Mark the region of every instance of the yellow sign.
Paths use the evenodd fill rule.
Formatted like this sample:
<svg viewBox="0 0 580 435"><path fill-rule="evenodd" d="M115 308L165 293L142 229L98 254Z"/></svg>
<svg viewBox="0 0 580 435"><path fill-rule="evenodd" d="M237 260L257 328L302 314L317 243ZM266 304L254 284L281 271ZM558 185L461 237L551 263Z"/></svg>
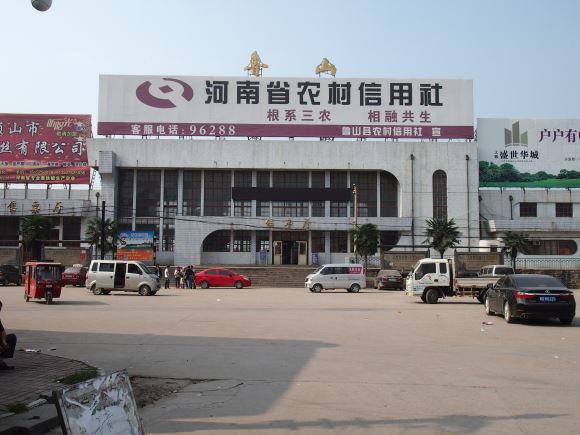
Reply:
<svg viewBox="0 0 580 435"><path fill-rule="evenodd" d="M7 207L9 209L10 213L11 214L15 214L17 210L17 206L16 201L14 201L14 200L10 202Z"/></svg>
<svg viewBox="0 0 580 435"><path fill-rule="evenodd" d="M335 77L336 73L336 67L325 57L320 64L316 67L315 72L316 74L327 73Z"/></svg>
<svg viewBox="0 0 580 435"><path fill-rule="evenodd" d="M55 205L53 209L53 213L57 213L60 214L62 209L62 202L60 201L58 201Z"/></svg>
<svg viewBox="0 0 580 435"><path fill-rule="evenodd" d="M250 62L245 68L244 66L244 71L250 71L250 74L255 76L257 77L261 76L261 72L262 68L268 68L268 65L263 63L262 62L259 55L258 55L257 51L254 51L251 55Z"/></svg>
<svg viewBox="0 0 580 435"><path fill-rule="evenodd" d="M38 214L40 206L39 202L38 201L34 201L32 204L31 214Z"/></svg>

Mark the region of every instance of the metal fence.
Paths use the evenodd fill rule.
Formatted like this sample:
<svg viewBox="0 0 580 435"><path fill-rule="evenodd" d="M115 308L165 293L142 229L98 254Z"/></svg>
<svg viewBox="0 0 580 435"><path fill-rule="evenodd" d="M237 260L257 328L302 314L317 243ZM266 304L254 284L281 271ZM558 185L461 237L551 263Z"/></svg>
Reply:
<svg viewBox="0 0 580 435"><path fill-rule="evenodd" d="M519 270L580 270L580 258L547 258L549 257L533 258L526 257L524 258L518 257L516 260L516 269ZM505 259L505 264L511 264L511 260L509 257Z"/></svg>

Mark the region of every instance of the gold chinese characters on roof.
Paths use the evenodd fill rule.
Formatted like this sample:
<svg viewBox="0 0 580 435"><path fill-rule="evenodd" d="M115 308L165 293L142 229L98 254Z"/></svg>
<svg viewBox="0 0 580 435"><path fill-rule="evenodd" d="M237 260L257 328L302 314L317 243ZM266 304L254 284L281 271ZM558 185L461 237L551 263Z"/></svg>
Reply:
<svg viewBox="0 0 580 435"><path fill-rule="evenodd" d="M255 50L251 55L250 59L250 63L245 67L244 66L244 71L249 71L249 75L250 74L257 77L261 76L261 72L262 68L268 68L268 65L263 63L262 62L258 53Z"/></svg>
<svg viewBox="0 0 580 435"><path fill-rule="evenodd" d="M326 73L332 75L334 78L336 75L336 68L325 56L320 64L316 66L315 73L319 75L322 73Z"/></svg>

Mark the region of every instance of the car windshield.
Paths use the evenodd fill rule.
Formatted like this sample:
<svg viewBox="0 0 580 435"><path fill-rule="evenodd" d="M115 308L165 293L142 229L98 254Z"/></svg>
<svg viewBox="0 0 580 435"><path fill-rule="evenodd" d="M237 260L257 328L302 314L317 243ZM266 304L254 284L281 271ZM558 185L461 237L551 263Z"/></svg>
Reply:
<svg viewBox="0 0 580 435"><path fill-rule="evenodd" d="M387 270L383 273L386 275L393 276L400 276L401 274L396 270Z"/></svg>
<svg viewBox="0 0 580 435"><path fill-rule="evenodd" d="M64 272L67 273L79 273L81 268L75 267L68 267L70 268L66 268Z"/></svg>
<svg viewBox="0 0 580 435"><path fill-rule="evenodd" d="M550 276L527 275L521 275L519 276L515 276L513 277L518 287L523 288L541 288L545 287L554 288L558 288L567 289L559 280L555 278Z"/></svg>

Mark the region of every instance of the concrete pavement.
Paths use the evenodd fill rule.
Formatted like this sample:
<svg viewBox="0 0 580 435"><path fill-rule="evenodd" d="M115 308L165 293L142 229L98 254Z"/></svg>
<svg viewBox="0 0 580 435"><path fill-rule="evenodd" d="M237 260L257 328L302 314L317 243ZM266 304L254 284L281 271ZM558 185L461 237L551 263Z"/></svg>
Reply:
<svg viewBox="0 0 580 435"><path fill-rule="evenodd" d="M126 368L131 375L201 380L140 411L148 433L267 434L309 433L363 434L407 434L474 433L483 434L542 433L577 434L580 421L580 381L577 376L580 360L580 331L578 318L570 328L554 322L536 322L508 325L499 317L485 317L482 305L467 299L448 299L437 305L425 305L398 292L370 290L356 294L335 291L315 295L303 289L254 289L162 290L155 298L124 294L96 297L80 289L66 288L62 299L52 306L23 303L19 293L4 295L3 321L8 328L16 331L28 348L45 343L63 357L77 358L108 371Z"/></svg>

